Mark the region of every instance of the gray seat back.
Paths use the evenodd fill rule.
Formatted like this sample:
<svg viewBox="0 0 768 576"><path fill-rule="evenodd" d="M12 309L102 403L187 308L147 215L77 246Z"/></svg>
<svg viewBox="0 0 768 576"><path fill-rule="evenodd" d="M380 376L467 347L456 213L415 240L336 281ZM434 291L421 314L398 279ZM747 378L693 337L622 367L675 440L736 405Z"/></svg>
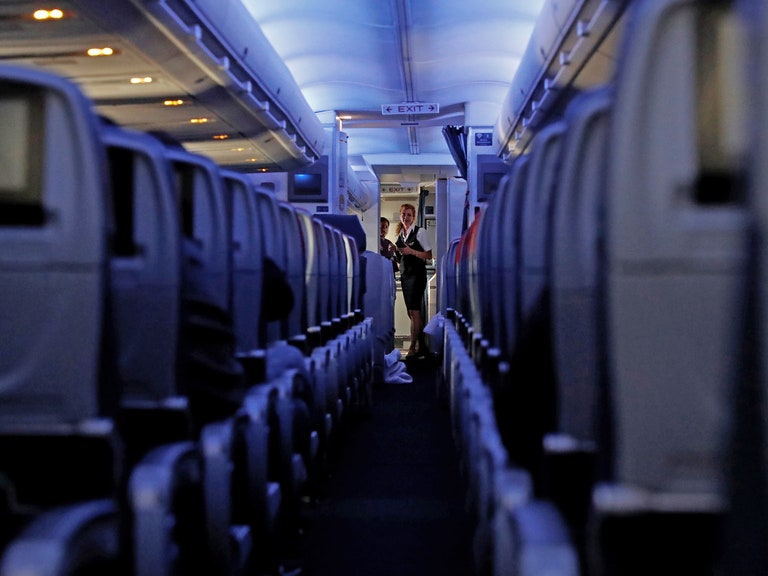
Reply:
<svg viewBox="0 0 768 576"><path fill-rule="evenodd" d="M0 111L4 121L0 149L0 285L3 294L0 300L0 427L7 430L43 429L82 424L84 420L102 415L100 383L107 384L100 375L101 350L107 339L103 332L107 280L106 241L106 204L105 155L99 139L97 121L88 102L74 85L63 79L29 70L3 66L0 70Z"/></svg>
<svg viewBox="0 0 768 576"><path fill-rule="evenodd" d="M738 142L721 136L741 127L730 125L730 107L739 105L739 86L724 83L729 67L741 67L728 32L732 6L669 0L639 4L625 38L611 122L607 223L609 362L615 424L617 480L656 491L718 497L722 482L721 438L725 427L731 329L736 307L735 293L743 277L745 215L738 193Z"/></svg>
<svg viewBox="0 0 768 576"><path fill-rule="evenodd" d="M231 302L236 340L236 349L238 353L244 353L259 348L259 333L258 329L261 315L264 245L262 234L262 226L256 204L256 194L249 180L242 174L224 170L223 174L224 182L229 198L231 229L232 265Z"/></svg>
<svg viewBox="0 0 768 576"><path fill-rule="evenodd" d="M181 237L173 185L165 158L163 145L153 137L113 126L103 126L102 134L107 150L111 180L113 226L111 249L111 299L117 343L119 375L124 387L124 403L135 404L163 402L177 394L176 363L179 323L181 272Z"/></svg>
<svg viewBox="0 0 768 576"><path fill-rule="evenodd" d="M499 214L499 231L496 237L496 244L499 248L496 255L491 261L491 274L499 288L497 295L497 310L501 310L501 317L494 324L492 343L501 349L507 358L512 358L519 333L520 315L520 291L519 278L520 240L519 225L520 203L526 181L529 163L528 156L523 156L516 161L506 186L498 191L500 199L498 206Z"/></svg>
<svg viewBox="0 0 768 576"><path fill-rule="evenodd" d="M300 224L292 205L285 203L280 203L280 226L285 244L285 265L287 279L293 291L294 305L285 323L284 338L290 338L305 333L305 328L302 324L302 312L306 295L305 260L304 247L301 234Z"/></svg>
<svg viewBox="0 0 768 576"><path fill-rule="evenodd" d="M257 191L256 196L260 223L262 227L262 236L264 240L265 257L269 258L285 273L285 253L280 228L279 205L277 199L272 195L263 191ZM262 321L260 327L260 347L264 348L282 338L282 327L280 321Z"/></svg>
<svg viewBox="0 0 768 576"><path fill-rule="evenodd" d="M607 124L611 99L609 90L601 89L574 100L566 112L567 133L565 138L560 183L561 190L555 201L552 231L552 315L554 362L558 385L558 432L567 435L579 444L585 443L593 446L597 440L600 388L604 383L604 329L602 325L600 272L602 267L599 243L603 241L601 208L604 204Z"/></svg>

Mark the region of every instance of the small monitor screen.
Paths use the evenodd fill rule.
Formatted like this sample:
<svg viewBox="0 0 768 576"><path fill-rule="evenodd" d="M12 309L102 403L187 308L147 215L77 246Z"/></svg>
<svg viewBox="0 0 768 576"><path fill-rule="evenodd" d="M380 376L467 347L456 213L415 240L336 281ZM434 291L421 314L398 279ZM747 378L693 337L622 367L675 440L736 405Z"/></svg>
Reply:
<svg viewBox="0 0 768 576"><path fill-rule="evenodd" d="M498 189L500 182L504 175L504 173L498 172L492 172L490 173L485 173L483 177L483 195L486 197L493 195Z"/></svg>
<svg viewBox="0 0 768 576"><path fill-rule="evenodd" d="M43 93L11 83L4 83L0 88L0 115L3 119L3 128L0 136L0 225L44 225L44 215L42 191L43 165L43 145L45 138L43 120L45 116Z"/></svg>
<svg viewBox="0 0 768 576"><path fill-rule="evenodd" d="M328 160L327 156L322 156L311 165L299 171L290 174L288 180L288 191L287 198L289 202L304 203L328 202L328 191L329 169Z"/></svg>
<svg viewBox="0 0 768 576"><path fill-rule="evenodd" d="M293 175L293 194L298 197L308 197L315 198L322 197L322 174L314 174L298 173Z"/></svg>
<svg viewBox="0 0 768 576"><path fill-rule="evenodd" d="M494 155L478 155L476 159L477 165L477 200L480 202L488 201L497 191L503 178L508 170L508 166L500 159Z"/></svg>

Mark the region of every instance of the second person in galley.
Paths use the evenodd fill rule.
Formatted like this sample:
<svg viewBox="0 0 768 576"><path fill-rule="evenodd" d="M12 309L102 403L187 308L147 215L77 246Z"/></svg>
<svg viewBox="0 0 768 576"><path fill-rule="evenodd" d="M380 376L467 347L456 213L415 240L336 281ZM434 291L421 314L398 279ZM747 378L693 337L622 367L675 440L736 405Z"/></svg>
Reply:
<svg viewBox="0 0 768 576"><path fill-rule="evenodd" d="M400 264L400 274L402 291L405 304L411 324L410 333L410 345L406 358L423 357L427 355L428 348L424 340L424 319L422 313L424 296L427 285L426 261L432 259L432 249L425 230L414 224L416 215L416 210L414 206L406 203L401 205L399 212L400 220L397 225L397 235L396 246L401 257Z"/></svg>

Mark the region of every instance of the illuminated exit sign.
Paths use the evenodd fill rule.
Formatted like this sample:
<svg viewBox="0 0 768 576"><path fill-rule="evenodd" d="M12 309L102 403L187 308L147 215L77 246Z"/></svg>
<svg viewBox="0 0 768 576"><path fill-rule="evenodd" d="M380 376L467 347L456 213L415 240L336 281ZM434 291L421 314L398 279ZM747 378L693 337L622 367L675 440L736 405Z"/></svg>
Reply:
<svg viewBox="0 0 768 576"><path fill-rule="evenodd" d="M383 104L381 107L382 115L396 115L419 114L435 114L439 113L439 103L433 103L404 102L405 103L393 104Z"/></svg>

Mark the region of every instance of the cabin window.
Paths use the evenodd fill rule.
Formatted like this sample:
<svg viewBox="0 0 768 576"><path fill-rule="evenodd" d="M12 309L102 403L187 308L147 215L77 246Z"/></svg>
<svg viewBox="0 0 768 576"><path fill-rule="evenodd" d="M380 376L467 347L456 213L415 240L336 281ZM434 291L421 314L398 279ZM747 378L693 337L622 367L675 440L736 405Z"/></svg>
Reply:
<svg viewBox="0 0 768 576"><path fill-rule="evenodd" d="M13 83L3 83L0 87L0 117L3 123L0 139L0 224L6 226L42 226L45 222L42 185L45 134L44 133L44 94L42 90L34 90L27 86L22 87Z"/></svg>

